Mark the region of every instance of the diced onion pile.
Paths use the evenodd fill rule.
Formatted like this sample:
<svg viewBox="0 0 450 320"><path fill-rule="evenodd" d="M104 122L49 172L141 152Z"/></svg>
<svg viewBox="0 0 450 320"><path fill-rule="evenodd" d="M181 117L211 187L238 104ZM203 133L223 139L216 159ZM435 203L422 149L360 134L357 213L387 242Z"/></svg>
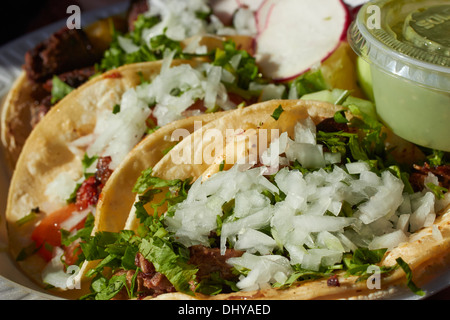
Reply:
<svg viewBox="0 0 450 320"><path fill-rule="evenodd" d="M207 20L200 18L199 13L207 14L211 10L206 0L192 0L188 1L172 0L149 0L149 10L143 14L149 17L159 16L162 20L152 27L143 29L141 36L141 41L152 49L150 39L160 35L164 34L170 39L177 41L181 41L195 36L210 35L236 35L234 34L254 36L257 32L254 12L246 8L239 8L234 15L233 22L233 26L226 26L212 13ZM133 43L131 39L120 36L118 38L119 44L126 53L132 53L139 50L139 46ZM186 49L186 52L193 53L205 53L206 48L197 44Z"/></svg>
<svg viewBox="0 0 450 320"><path fill-rule="evenodd" d="M208 235L217 229L217 217L222 215L222 206L234 198L234 211L231 216L224 219L220 234L220 247L223 254L227 241L236 249L245 251L243 256L226 261L238 269L245 268L251 271L245 276L241 276L237 286L242 290L253 290L286 280L293 271L292 265L301 264L302 268L314 270L340 263L345 252L353 251L360 247L375 249L385 248L389 250L408 240L409 233L433 224L435 216L435 206L443 206L429 190L412 194L405 193L402 181L386 170L379 176L372 172L365 162L350 163L342 167L334 165L332 171L325 171L322 167L330 163L321 146L316 144L314 123L310 119L296 124L294 141L282 133L278 141L273 142L265 154L263 166L242 170L243 166L236 165L229 170L216 173L206 180L199 179L194 182L186 199L177 205L173 216L166 216L164 220L168 230L174 233L176 241L186 246L201 244L209 247ZM297 160L309 167L319 169L303 175L300 171L284 168L278 171L272 184L264 175L270 171L268 167ZM282 191L286 196L284 200L272 204L263 191L279 195ZM358 207L350 218L340 214L344 203ZM290 259L273 253L276 248L286 249ZM433 180L431 175L426 179ZM337 159L335 154L330 157Z"/></svg>
<svg viewBox="0 0 450 320"><path fill-rule="evenodd" d="M205 63L194 68L187 64L170 67L173 57L173 52L166 52L161 71L150 83L143 83L135 88L129 89L122 95L120 105L120 112L114 113L109 110L105 110L97 115L96 127L91 135L84 136L72 142L70 146L74 153L81 149L86 149L88 156L110 156L112 160L110 165L110 169L115 169L130 151L143 137L147 129L147 119L152 115L157 119L159 127L184 117L186 110L194 104L198 99L203 100L206 108L213 108L217 105L224 110L233 109L236 105L228 99L227 91L222 81L229 77L220 67ZM153 109L148 106L154 105Z"/></svg>

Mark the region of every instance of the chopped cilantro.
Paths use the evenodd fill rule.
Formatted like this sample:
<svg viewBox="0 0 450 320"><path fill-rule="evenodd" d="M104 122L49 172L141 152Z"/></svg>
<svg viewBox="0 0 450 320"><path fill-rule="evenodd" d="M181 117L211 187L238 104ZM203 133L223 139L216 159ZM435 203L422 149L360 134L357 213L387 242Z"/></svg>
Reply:
<svg viewBox="0 0 450 320"><path fill-rule="evenodd" d="M219 171L223 171L224 169L225 164L225 160L224 160L220 163L219 170Z"/></svg>
<svg viewBox="0 0 450 320"><path fill-rule="evenodd" d="M284 110L280 104L274 111L272 115L271 116L273 119L278 120Z"/></svg>
<svg viewBox="0 0 450 320"><path fill-rule="evenodd" d="M257 80L259 75L259 70L254 58L248 52L244 50L240 50L236 49L236 45L232 40L228 40L223 43L223 49L217 48L213 53L212 64L216 66L220 66L235 76L236 80L235 81L237 88L248 90L250 82ZM239 63L236 69L233 67L232 60L236 55L240 55Z"/></svg>
<svg viewBox="0 0 450 320"><path fill-rule="evenodd" d="M133 192L139 193L141 194L151 187L156 188L169 187L174 186L180 183L182 181L178 179L170 180L166 180L156 177L152 176L153 167L148 169L143 171L141 175L138 179L133 189Z"/></svg>
<svg viewBox="0 0 450 320"><path fill-rule="evenodd" d="M38 213L39 215L40 211L39 207L37 207L30 210L30 213L20 219L16 221L16 225L19 226L21 226L36 219Z"/></svg>
<svg viewBox="0 0 450 320"><path fill-rule="evenodd" d="M446 192L447 193L449 191L447 188L436 185L432 183L427 183L426 186L427 187L431 190L438 200L439 199L443 199Z"/></svg>
<svg viewBox="0 0 450 320"><path fill-rule="evenodd" d="M396 259L397 264L402 268L406 275L407 283L408 288L413 292L418 295L423 296L426 294L423 290L416 286L412 279L412 272L408 264L400 257Z"/></svg>
<svg viewBox="0 0 450 320"><path fill-rule="evenodd" d="M139 252L147 259L152 262L155 267L155 270L165 275L179 292L192 293L190 289L190 282L195 281L195 275L198 270L192 265L187 264L187 261L181 256L176 254L170 242L158 237L153 237L148 239L143 239L139 248Z"/></svg>
<svg viewBox="0 0 450 320"><path fill-rule="evenodd" d="M97 67L102 72L127 64L149 61L155 61L163 58L164 49L176 50L176 58L183 58L183 56L180 42L169 39L165 34L151 38L147 44L142 37L142 33L144 29L148 29L160 22L160 18L155 16L151 17L147 17L144 15L139 15L137 19L134 23L134 30L126 34L122 34L115 30L113 32L113 39L108 50L106 50L101 61ZM118 40L119 36L129 39L140 48L136 51L128 54L120 45Z"/></svg>
<svg viewBox="0 0 450 320"><path fill-rule="evenodd" d="M334 120L338 123L344 123L344 124L349 122L346 117L345 115L345 111L343 110L336 112L334 116Z"/></svg>
<svg viewBox="0 0 450 320"><path fill-rule="evenodd" d="M295 90L298 98L299 98L306 94L320 91L324 90L329 89L329 87L320 69L314 71L309 71L304 73L292 81L290 87L290 91Z"/></svg>
<svg viewBox="0 0 450 320"><path fill-rule="evenodd" d="M120 104L115 104L117 105L114 105L112 112L114 114L115 114L119 113L121 109Z"/></svg>
<svg viewBox="0 0 450 320"><path fill-rule="evenodd" d="M59 101L72 91L75 89L68 85L59 78L58 76L54 75L52 79L51 99L51 103L53 104Z"/></svg>

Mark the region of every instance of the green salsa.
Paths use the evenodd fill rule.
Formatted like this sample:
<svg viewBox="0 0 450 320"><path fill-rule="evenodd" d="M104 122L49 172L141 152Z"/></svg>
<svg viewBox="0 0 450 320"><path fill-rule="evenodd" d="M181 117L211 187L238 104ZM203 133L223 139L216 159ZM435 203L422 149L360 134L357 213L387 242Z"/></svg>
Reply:
<svg viewBox="0 0 450 320"><path fill-rule="evenodd" d="M349 43L359 56L358 71L360 82L366 85L365 90L369 97L372 92L377 114L382 122L400 137L422 146L450 152L450 3L445 0L381 0L372 1L361 8L355 21L349 29Z"/></svg>

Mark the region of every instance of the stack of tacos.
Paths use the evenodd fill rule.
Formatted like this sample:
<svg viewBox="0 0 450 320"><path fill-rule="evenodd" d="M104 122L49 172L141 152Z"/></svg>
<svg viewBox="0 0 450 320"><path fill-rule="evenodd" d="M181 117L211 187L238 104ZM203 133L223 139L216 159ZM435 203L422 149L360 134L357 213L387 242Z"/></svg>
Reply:
<svg viewBox="0 0 450 320"><path fill-rule="evenodd" d="M16 162L9 192L6 214L11 254L22 270L38 283L63 297L93 299L161 298L166 299L289 299L334 298L391 294L391 289L407 285L417 294L424 293L418 288L434 273L447 265L450 240L448 205L450 201L444 163L439 163L438 153L428 153L392 134L378 122L371 102L366 100L357 85L348 45L344 42L322 66L285 83L276 83L262 75L252 56L247 37L221 37L201 35L182 42L195 53L180 50L180 42L167 41L152 53L154 61L140 62L146 49L138 48L132 33L116 35L112 47L105 52L98 74L78 87L68 90L27 135ZM376 270L381 282L375 291L367 287L370 270ZM142 28L154 16L147 14L135 20L135 29ZM332 76L343 65L350 65L350 76ZM167 39L157 33L154 44Z"/></svg>
<svg viewBox="0 0 450 320"><path fill-rule="evenodd" d="M65 95L100 74L127 64L162 60L165 49L172 49L178 59L188 59L207 56L226 39L232 39L240 49L251 49L252 36L243 34L233 25L224 25L213 15L208 1L164 1L131 0L125 14L102 19L80 29L64 27L52 34L45 40L26 52L22 71L11 87L3 103L1 119L1 140L10 169L14 169L22 148L30 133L51 108L58 104Z"/></svg>

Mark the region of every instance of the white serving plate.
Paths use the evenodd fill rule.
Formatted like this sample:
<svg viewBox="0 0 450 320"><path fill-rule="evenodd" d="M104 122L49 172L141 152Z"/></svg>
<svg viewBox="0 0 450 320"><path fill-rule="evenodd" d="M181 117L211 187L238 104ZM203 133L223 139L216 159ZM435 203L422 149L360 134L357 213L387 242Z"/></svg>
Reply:
<svg viewBox="0 0 450 320"><path fill-rule="evenodd" d="M0 148L0 300L5 300L60 299L60 298L49 294L43 289L34 283L23 274L17 267L13 259L8 252L8 244L5 217L6 203L11 173L8 169L2 148ZM6 95L16 77L20 74L24 56L27 51L56 31L60 29L67 22L63 20L47 26L10 42L0 48L0 101ZM82 14L82 27L99 19L125 12L128 6L128 1ZM446 288L450 285L450 270L446 270L423 288L427 293L426 298ZM392 299L413 300L425 298L413 294L408 290L401 290L387 298ZM351 5L360 5L368 0L346 0Z"/></svg>

